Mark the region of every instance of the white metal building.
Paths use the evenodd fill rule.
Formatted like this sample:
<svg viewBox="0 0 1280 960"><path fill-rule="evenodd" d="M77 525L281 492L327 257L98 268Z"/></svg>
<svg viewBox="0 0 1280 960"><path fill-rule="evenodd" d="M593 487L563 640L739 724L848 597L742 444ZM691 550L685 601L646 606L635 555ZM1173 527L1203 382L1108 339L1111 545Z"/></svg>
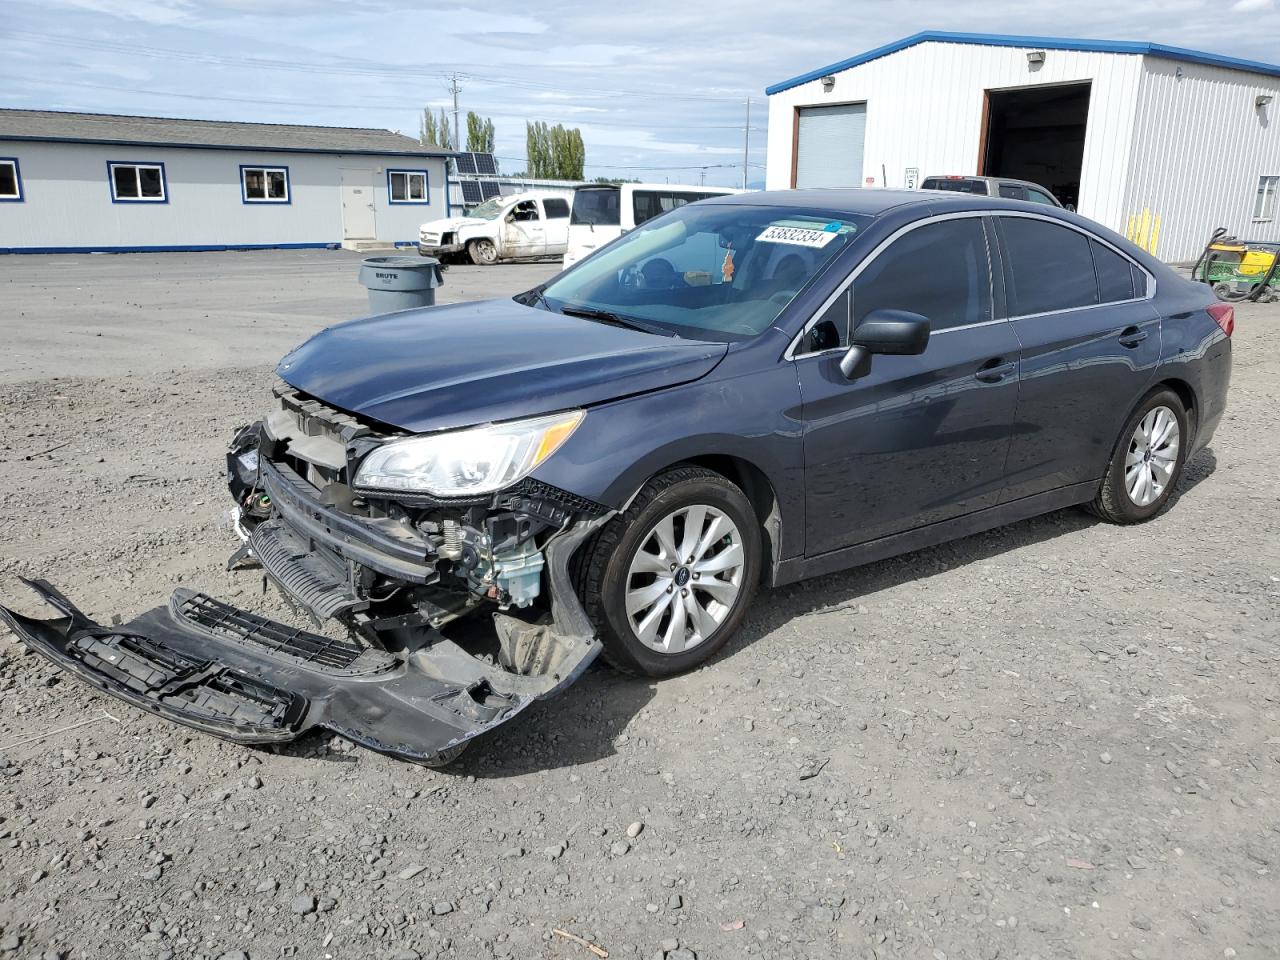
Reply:
<svg viewBox="0 0 1280 960"><path fill-rule="evenodd" d="M271 247L367 246L415 243L420 222L448 215L447 160L453 153L420 145L417 140L386 130L225 122L0 109L0 253L253 249Z"/></svg>
<svg viewBox="0 0 1280 960"><path fill-rule="evenodd" d="M1216 226L1225 226L1241 238L1280 241L1280 66L1148 43L925 32L770 86L767 167L767 187L858 186L915 187L926 176L964 174L1014 177L1039 182L1086 215L1123 234L1169 262L1195 258Z"/></svg>

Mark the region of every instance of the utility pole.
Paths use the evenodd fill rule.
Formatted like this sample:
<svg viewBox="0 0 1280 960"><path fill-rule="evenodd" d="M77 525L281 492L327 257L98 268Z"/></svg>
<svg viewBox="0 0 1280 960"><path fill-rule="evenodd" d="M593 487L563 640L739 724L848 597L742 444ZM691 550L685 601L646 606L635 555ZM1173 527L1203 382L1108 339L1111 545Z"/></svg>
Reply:
<svg viewBox="0 0 1280 960"><path fill-rule="evenodd" d="M750 137L750 131L751 97L746 98L746 120L744 128L744 149L743 158L742 189L745 191L747 187L748 173L748 164Z"/></svg>
<svg viewBox="0 0 1280 960"><path fill-rule="evenodd" d="M454 128L454 141L455 149L460 150L464 149L460 134L459 113L459 101L458 97L460 89L458 81L458 75L455 73L450 76L448 90L452 94L453 104Z"/></svg>

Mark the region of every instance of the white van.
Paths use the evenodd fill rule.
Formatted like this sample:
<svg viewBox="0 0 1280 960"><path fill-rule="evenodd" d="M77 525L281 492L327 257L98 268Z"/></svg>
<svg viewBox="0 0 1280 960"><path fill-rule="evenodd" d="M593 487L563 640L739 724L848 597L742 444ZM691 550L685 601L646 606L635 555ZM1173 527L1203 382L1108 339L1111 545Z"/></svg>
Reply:
<svg viewBox="0 0 1280 960"><path fill-rule="evenodd" d="M596 184L580 186L575 192L569 228L568 246L562 263L567 268L609 242L648 220L681 206L699 200L742 192L736 189L686 185L625 183L616 185Z"/></svg>
<svg viewBox="0 0 1280 960"><path fill-rule="evenodd" d="M460 215L421 224L418 246L419 254L448 260L465 253L475 264L488 265L504 260L562 256L567 251L571 190L538 190L491 198Z"/></svg>

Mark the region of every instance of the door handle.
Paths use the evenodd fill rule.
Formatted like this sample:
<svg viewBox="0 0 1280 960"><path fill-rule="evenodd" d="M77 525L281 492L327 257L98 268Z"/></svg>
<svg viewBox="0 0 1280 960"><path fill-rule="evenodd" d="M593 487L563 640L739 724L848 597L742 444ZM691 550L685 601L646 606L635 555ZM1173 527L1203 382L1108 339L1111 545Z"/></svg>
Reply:
<svg viewBox="0 0 1280 960"><path fill-rule="evenodd" d="M1148 333L1136 327L1128 327L1118 337L1119 343L1126 348L1135 348L1148 337Z"/></svg>
<svg viewBox="0 0 1280 960"><path fill-rule="evenodd" d="M987 363L974 374L975 378L984 383L998 383L1016 371L1016 366L1015 362L1005 361L1001 358L995 358Z"/></svg>

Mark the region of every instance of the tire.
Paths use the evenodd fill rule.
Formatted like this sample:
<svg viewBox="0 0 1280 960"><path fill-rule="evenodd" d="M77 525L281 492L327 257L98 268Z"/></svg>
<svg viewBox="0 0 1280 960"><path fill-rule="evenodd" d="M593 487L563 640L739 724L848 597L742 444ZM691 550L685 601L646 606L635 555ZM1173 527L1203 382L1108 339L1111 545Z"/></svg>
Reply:
<svg viewBox="0 0 1280 960"><path fill-rule="evenodd" d="M1181 475L1190 438L1187 412L1179 396L1168 388L1159 388L1147 396L1135 409L1124 425L1096 496L1089 509L1103 519L1116 524L1135 524L1151 519L1166 507ZM1159 437L1168 423L1161 410L1172 417L1177 432L1172 438L1177 447L1171 449L1167 438L1160 443L1143 446L1152 431ZM1142 486L1143 474L1150 485Z"/></svg>
<svg viewBox="0 0 1280 960"><path fill-rule="evenodd" d="M605 660L623 673L658 678L684 673L712 658L737 631L756 592L762 564L761 531L754 510L742 491L724 476L700 467L676 467L649 480L625 512L609 522L587 548L579 568L579 589L589 618L600 632ZM663 541L680 553L692 552L702 560L672 564L671 550L661 545ZM699 534L688 532L695 523ZM628 593L634 605L628 610ZM642 601L656 596L650 605Z"/></svg>
<svg viewBox="0 0 1280 960"><path fill-rule="evenodd" d="M496 248L492 240L482 238L468 242L467 251L472 262L477 265L493 265L499 260Z"/></svg>

